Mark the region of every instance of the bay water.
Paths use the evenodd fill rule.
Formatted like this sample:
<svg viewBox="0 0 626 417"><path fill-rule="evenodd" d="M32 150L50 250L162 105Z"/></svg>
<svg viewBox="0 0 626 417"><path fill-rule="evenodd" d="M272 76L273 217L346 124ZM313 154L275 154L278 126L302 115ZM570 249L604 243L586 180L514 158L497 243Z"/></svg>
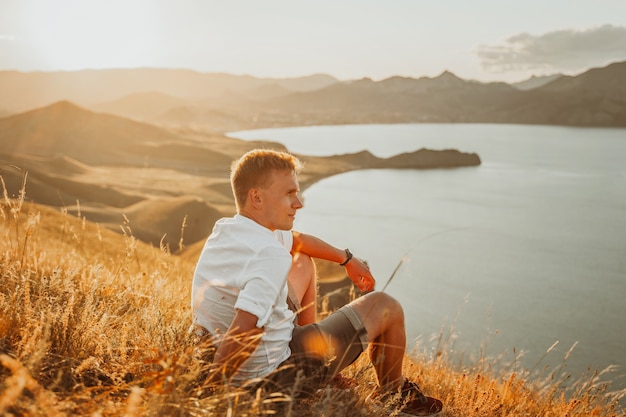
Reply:
<svg viewBox="0 0 626 417"><path fill-rule="evenodd" d="M626 237L626 129L480 124L402 124L302 127L233 132L230 136L245 139L265 139L282 143L292 152L308 155L332 155L368 150L381 158L422 148L477 152L483 163L478 167L426 170L359 170L324 179L304 191L305 206L298 214L295 229L316 235L340 247L349 247L354 254L368 262L381 290L398 264L404 261L385 291L399 299L405 310L409 343L434 351L440 334L452 342L447 347L470 361L495 356L525 369L562 370L576 377L594 369L617 365L616 373L610 374L616 389L626 388Z"/></svg>

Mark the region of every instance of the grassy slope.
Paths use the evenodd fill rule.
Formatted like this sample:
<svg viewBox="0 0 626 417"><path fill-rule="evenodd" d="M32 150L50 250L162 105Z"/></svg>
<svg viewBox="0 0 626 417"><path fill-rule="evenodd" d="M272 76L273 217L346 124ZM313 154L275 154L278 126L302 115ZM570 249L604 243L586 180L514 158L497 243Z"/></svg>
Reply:
<svg viewBox="0 0 626 417"><path fill-rule="evenodd" d="M178 257L143 244L132 237L132 224L121 225L126 234L120 235L52 208L5 199L0 205L0 415L79 415L102 416L165 415L206 416L257 416L273 414L296 416L371 416L364 400L374 386L374 377L365 355L343 374L359 379L359 386L346 392L334 389L322 390L311 400L292 402L280 395L254 395L221 389L209 396L197 382L200 366L194 355L194 344L187 332L190 322L189 296L194 257ZM565 377L554 375L538 379L512 367L484 358L476 364L464 364L461 357L451 355L450 337L442 333L436 352L417 349L406 363L406 373L419 382L425 391L442 399L445 405L444 416L626 416L614 411L618 393L607 393L594 374L576 384L574 400L567 400L559 387Z"/></svg>

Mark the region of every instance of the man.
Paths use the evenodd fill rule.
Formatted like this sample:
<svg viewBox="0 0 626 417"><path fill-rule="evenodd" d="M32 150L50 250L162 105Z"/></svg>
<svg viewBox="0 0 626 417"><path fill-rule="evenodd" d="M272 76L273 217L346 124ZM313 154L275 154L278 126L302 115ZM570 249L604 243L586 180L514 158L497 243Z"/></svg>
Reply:
<svg viewBox="0 0 626 417"><path fill-rule="evenodd" d="M242 156L232 167L231 182L236 202L237 215L217 221L197 264L192 287L192 306L195 326L209 334L217 347L208 378L209 383L221 382L242 385L261 380L272 385L273 389L289 389L300 384L300 389L309 392L326 384L344 368L354 362L365 349L369 348L370 358L376 372L379 386L378 399L399 392L404 400L404 412L410 415L431 415L443 409L440 401L423 395L415 383L403 379L402 366L406 344L403 310L397 301L385 293L373 292L375 281L367 266L346 249L339 249L316 237L292 230L296 213L302 206L297 178L301 165L298 159L288 153L265 150L253 150ZM316 274L312 258L326 259L344 266L348 276L365 295L338 310L320 322L316 322Z"/></svg>

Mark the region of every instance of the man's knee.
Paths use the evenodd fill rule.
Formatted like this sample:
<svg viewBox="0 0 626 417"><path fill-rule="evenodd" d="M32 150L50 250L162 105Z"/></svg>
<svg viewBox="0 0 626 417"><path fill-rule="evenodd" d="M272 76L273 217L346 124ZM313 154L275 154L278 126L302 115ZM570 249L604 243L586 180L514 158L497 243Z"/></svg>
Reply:
<svg viewBox="0 0 626 417"><path fill-rule="evenodd" d="M355 309L364 321L373 320L379 320L399 322L404 322L404 311L400 303L393 297L385 293L379 292L371 292L354 301Z"/></svg>

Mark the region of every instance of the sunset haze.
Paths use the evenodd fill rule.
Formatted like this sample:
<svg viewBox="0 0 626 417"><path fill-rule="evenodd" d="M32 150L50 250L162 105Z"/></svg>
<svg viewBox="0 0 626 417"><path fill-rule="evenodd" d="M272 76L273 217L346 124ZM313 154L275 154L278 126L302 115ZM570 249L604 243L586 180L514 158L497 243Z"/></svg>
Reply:
<svg viewBox="0 0 626 417"><path fill-rule="evenodd" d="M560 73L576 75L590 68L626 60L626 2L614 0L501 2L483 0L471 2L456 1L436 2L398 0L391 2L374 1L308 2L272 1L267 2L169 1L84 1L2 0L0 4L0 70L39 71L149 67L182 68L205 72L220 72L267 77L295 77L323 72L341 79L371 78L377 80L397 75L409 77L435 76L447 70L467 80L517 82L536 75Z"/></svg>

